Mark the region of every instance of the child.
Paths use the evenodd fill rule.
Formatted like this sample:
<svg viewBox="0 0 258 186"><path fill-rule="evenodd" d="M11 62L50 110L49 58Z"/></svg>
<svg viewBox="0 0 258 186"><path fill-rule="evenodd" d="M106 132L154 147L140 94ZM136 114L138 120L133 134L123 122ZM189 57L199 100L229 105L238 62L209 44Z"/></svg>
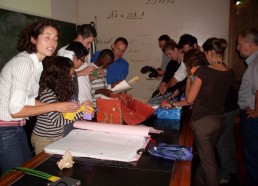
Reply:
<svg viewBox="0 0 258 186"><path fill-rule="evenodd" d="M98 58L95 63L97 70L94 71L92 75L90 75L91 81L91 92L93 100L93 104L96 105L96 97L98 97L98 95L102 94L106 96L109 96L112 92L108 87L106 79L105 75L106 73L106 69L113 63L114 59L114 55L111 49L105 49L101 51ZM111 87L111 86L109 87L110 89Z"/></svg>
<svg viewBox="0 0 258 186"><path fill-rule="evenodd" d="M69 101L71 97L75 92L74 83L73 85L72 75L74 71L74 67L73 63L70 59L65 57L56 56L46 58L43 65L44 69L41 76L39 84L40 84L39 93L39 101L46 103L55 103L60 102ZM52 111L44 114L39 115L31 137L32 145L34 148L36 154L37 154L44 150L45 147L63 137L64 125L68 124L82 117L82 112L77 113L72 121L64 119L64 118L61 112L56 112Z"/></svg>

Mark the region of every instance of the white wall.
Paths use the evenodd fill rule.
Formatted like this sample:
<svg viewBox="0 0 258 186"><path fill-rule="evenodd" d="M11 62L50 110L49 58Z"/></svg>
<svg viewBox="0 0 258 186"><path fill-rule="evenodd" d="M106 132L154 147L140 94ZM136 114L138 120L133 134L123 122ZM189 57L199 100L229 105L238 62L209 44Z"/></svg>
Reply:
<svg viewBox="0 0 258 186"><path fill-rule="evenodd" d="M130 72L127 79L130 79L137 75L140 79L139 83L130 92L136 97L147 99L158 85L160 81L154 81L146 80L147 75L140 74L141 67L148 65L158 67L161 59L161 52L158 46L157 38L162 34L168 34L177 41L182 34L189 33L197 37L200 45L209 37L214 36L224 38L228 40L229 24L229 8L230 0L218 0L214 1L210 0L152 0L130 0L125 1L119 0L0 0L0 8L6 9L38 16L47 17L63 21L79 24L95 22L97 27L98 37L97 49L109 48L116 37L123 36L127 38L129 42L129 46L124 56L130 62ZM141 18L139 19L127 19L127 17L132 18Z"/></svg>
<svg viewBox="0 0 258 186"><path fill-rule="evenodd" d="M158 37L163 34L167 34L177 41L182 34L189 33L197 37L200 45L208 38L213 36L225 38L228 41L229 25L230 0L218 0L214 1L210 0L166 0L162 1L150 0L130 0L125 1L117 0L77 0L77 24L88 23L92 21L96 22L98 35L97 40L97 49L109 48L116 38L120 36L126 37L130 43L124 56L128 61L130 65L130 72L128 76L128 80L137 75L140 79L139 83L130 92L136 97L148 99L160 81L154 81L146 80L147 76L140 73L141 66L149 65L158 67L161 59L161 52L158 46ZM137 19L127 19L129 18L139 18Z"/></svg>
<svg viewBox="0 0 258 186"><path fill-rule="evenodd" d="M77 0L52 0L51 3L51 15L52 19L69 22L70 23L75 23L76 25L76 4Z"/></svg>

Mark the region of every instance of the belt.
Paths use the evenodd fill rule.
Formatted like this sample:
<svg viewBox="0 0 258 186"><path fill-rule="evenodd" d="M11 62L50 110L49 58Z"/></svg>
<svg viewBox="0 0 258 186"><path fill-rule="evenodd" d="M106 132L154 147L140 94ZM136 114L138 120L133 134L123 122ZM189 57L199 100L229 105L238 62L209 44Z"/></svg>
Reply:
<svg viewBox="0 0 258 186"><path fill-rule="evenodd" d="M6 121L0 120L0 127L4 127L15 126L24 126L26 124L26 120L24 119L17 121Z"/></svg>

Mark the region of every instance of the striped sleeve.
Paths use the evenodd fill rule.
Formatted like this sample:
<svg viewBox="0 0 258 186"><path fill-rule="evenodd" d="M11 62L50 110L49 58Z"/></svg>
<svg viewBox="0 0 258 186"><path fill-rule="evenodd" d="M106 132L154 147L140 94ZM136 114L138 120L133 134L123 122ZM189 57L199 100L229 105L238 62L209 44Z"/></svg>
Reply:
<svg viewBox="0 0 258 186"><path fill-rule="evenodd" d="M10 100L9 109L10 113L16 113L20 111L24 106L28 98L26 94L27 93L28 85L30 81L31 77L31 73L33 70L33 61L27 57L25 56L20 56L15 58L16 62L17 61L16 65L12 64L11 71L11 77L12 77L11 81L11 85Z"/></svg>
<svg viewBox="0 0 258 186"><path fill-rule="evenodd" d="M72 121L64 119L62 113L58 112L48 112L47 115L49 119L53 124L54 126L59 127L63 126L72 122ZM56 96L53 91L46 91L40 98L41 101L47 103L54 103L58 102ZM75 121L82 117L82 113L80 112L81 113L77 113L76 116L73 121Z"/></svg>

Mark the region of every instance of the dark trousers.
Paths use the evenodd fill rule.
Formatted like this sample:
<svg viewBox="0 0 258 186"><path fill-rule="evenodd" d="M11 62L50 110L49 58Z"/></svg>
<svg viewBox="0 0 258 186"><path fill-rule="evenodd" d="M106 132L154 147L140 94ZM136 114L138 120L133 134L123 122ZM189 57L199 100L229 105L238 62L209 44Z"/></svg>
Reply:
<svg viewBox="0 0 258 186"><path fill-rule="evenodd" d="M234 129L236 115L239 114L239 109L237 109L232 111L224 113L225 117L225 119L226 125L225 123L225 128L218 141L217 145L217 149L219 157L220 164L220 168L219 172L221 177L228 178L230 173L235 173L237 172L236 163L236 150L233 131Z"/></svg>
<svg viewBox="0 0 258 186"><path fill-rule="evenodd" d="M217 115L215 116L207 116L196 121L192 121L192 128L194 136L194 140L199 156L200 160L200 164L197 169L192 185L195 186L219 186L218 169L215 152L216 150L216 146L220 135L223 131L225 126L225 121L224 123L225 118L224 115Z"/></svg>
<svg viewBox="0 0 258 186"><path fill-rule="evenodd" d="M244 159L247 171L247 174L244 181L244 186L257 186L258 184L258 118L251 118L244 112L246 111L241 111L241 124L243 140L244 155Z"/></svg>
<svg viewBox="0 0 258 186"><path fill-rule="evenodd" d="M12 168L19 166L25 162L31 159L31 156L27 140L26 134L22 126L18 126L16 127L0 127L0 175Z"/></svg>

